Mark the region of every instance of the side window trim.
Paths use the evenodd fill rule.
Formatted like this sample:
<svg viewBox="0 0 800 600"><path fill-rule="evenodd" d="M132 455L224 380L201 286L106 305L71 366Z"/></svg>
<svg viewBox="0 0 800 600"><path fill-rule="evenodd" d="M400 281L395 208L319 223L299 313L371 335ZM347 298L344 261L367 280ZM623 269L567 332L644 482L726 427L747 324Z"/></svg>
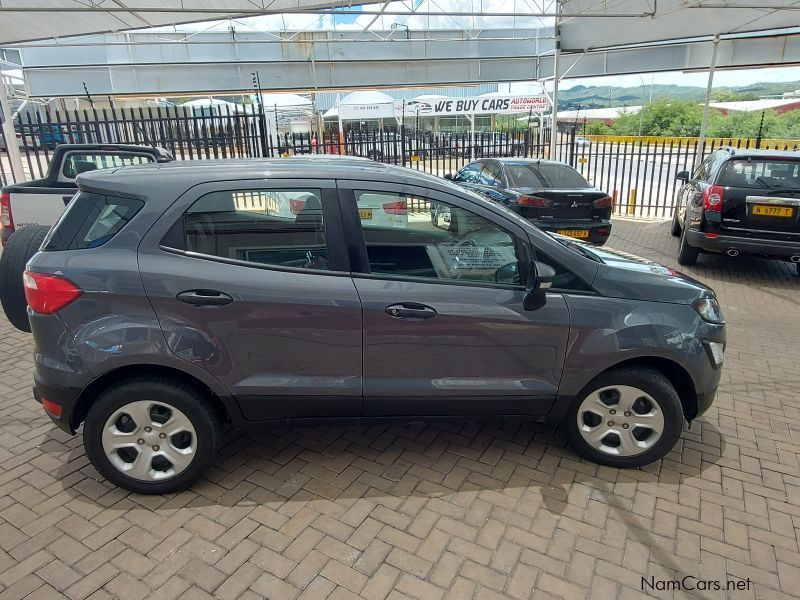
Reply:
<svg viewBox="0 0 800 600"><path fill-rule="evenodd" d="M448 279L439 279L377 273L372 273L358 210L355 192L360 190L413 195L436 201L452 204L488 220L510 235L514 241L519 263L520 276L523 281L527 278L527 263L534 259L535 250L527 233L516 224L461 197L436 190L410 185L371 181L340 180L336 183L339 190L339 204L345 238L348 240L348 250L352 276L356 278L363 277L374 279L382 279L408 281L433 284L490 287L504 289L524 289L524 283L514 284Z"/></svg>

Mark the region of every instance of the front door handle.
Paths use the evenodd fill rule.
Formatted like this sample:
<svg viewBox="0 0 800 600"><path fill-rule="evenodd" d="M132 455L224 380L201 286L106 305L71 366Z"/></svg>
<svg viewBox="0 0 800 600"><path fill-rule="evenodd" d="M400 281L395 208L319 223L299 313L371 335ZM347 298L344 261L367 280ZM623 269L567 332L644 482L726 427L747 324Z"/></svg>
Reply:
<svg viewBox="0 0 800 600"><path fill-rule="evenodd" d="M232 302L233 298L225 293L214 290L204 289L196 289L182 292L176 295L176 299L182 302L195 306L220 306L228 304Z"/></svg>
<svg viewBox="0 0 800 600"><path fill-rule="evenodd" d="M418 303L408 302L404 303L393 304L386 307L385 312L392 317L399 319L411 318L416 319L428 319L436 316L437 312L431 307Z"/></svg>

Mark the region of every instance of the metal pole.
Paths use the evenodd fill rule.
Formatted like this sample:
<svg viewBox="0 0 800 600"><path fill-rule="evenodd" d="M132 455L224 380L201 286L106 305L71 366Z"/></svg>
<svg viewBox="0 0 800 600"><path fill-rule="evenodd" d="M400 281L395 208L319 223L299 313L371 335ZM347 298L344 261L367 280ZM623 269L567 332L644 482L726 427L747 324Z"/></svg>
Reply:
<svg viewBox="0 0 800 600"><path fill-rule="evenodd" d="M21 183L25 181L25 177L21 155L17 142L16 133L13 124L12 114L8 100L6 88L4 79L0 75L0 110L3 116L3 121L2 126L8 155L13 178L15 183Z"/></svg>
<svg viewBox="0 0 800 600"><path fill-rule="evenodd" d="M475 160L475 115L474 113L471 115L467 115L467 117L470 121L470 139L471 155L470 160Z"/></svg>
<svg viewBox="0 0 800 600"><path fill-rule="evenodd" d="M555 44L553 68L553 91L551 99L552 103L551 137L550 144L550 154L549 159L556 160L557 138L557 124L558 102L559 80L559 61L561 49L560 46L560 19L561 5L558 1L556 5L555 30Z"/></svg>
<svg viewBox="0 0 800 600"><path fill-rule="evenodd" d="M716 63L718 46L720 39L717 34L713 41L713 46L705 100L703 113L695 160L695 166L700 165L703 159L706 133L710 108L710 102Z"/></svg>

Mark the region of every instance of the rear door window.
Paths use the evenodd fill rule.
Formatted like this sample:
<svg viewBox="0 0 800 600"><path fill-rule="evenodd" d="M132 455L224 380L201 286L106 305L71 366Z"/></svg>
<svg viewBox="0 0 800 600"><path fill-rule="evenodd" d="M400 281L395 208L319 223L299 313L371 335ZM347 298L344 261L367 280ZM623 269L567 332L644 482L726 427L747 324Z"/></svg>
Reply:
<svg viewBox="0 0 800 600"><path fill-rule="evenodd" d="M205 255L260 265L321 270L332 270L329 265L328 244L321 189L250 189L212 192L199 198L183 215L181 249ZM168 236L174 239L174 232Z"/></svg>
<svg viewBox="0 0 800 600"><path fill-rule="evenodd" d="M48 235L43 245L43 250L71 250L98 247L108 242L131 220L144 204L141 200L100 195L83 191L78 193L68 206L65 212Z"/></svg>
<svg viewBox="0 0 800 600"><path fill-rule="evenodd" d="M768 191L781 190L800 190L800 161L775 159L729 159L723 166L718 177L718 185L725 187L732 187L745 188Z"/></svg>

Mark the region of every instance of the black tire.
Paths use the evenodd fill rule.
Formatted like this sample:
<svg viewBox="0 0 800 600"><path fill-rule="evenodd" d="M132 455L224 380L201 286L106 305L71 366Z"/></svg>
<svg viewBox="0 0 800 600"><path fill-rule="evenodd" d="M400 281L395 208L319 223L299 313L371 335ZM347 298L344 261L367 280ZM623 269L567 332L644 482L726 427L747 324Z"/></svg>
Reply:
<svg viewBox="0 0 800 600"><path fill-rule="evenodd" d="M699 253L699 249L689 245L687 238L687 228L686 223L684 223L680 233L679 246L677 258L677 262L682 265L692 265L696 264Z"/></svg>
<svg viewBox="0 0 800 600"><path fill-rule="evenodd" d="M37 252L49 230L48 226L38 226L30 225L13 233L8 240L0 256L0 302L7 318L13 326L22 331L30 332L31 329L27 313L27 303L24 292L23 275L27 261Z"/></svg>
<svg viewBox="0 0 800 600"><path fill-rule="evenodd" d="M675 446L683 430L684 416L680 399L674 387L661 372L651 368L641 367L631 367L611 370L604 372L587 385L575 399L562 425L571 447L581 456L599 464L621 468L638 468L651 463L663 457ZM578 428L578 411L584 399L598 389L615 385L635 387L649 395L658 405L664 417L664 426L662 435L650 448L640 454L624 457L611 455L595 448L584 439Z"/></svg>
<svg viewBox="0 0 800 600"><path fill-rule="evenodd" d="M86 454L98 472L115 485L132 492L143 494L164 494L182 491L197 481L214 460L220 442L222 427L221 418L211 406L206 395L192 386L161 377L144 377L130 380L112 387L100 395L90 408L85 421L83 437ZM181 411L190 421L197 435L195 456L187 467L175 476L166 479L145 481L130 477L114 466L103 449L102 434L107 421L115 411L132 402L151 399Z"/></svg>
<svg viewBox="0 0 800 600"><path fill-rule="evenodd" d="M670 232L673 237L679 237L682 229L678 219L678 214L679 212L678 207L676 207L672 217L671 228Z"/></svg>

